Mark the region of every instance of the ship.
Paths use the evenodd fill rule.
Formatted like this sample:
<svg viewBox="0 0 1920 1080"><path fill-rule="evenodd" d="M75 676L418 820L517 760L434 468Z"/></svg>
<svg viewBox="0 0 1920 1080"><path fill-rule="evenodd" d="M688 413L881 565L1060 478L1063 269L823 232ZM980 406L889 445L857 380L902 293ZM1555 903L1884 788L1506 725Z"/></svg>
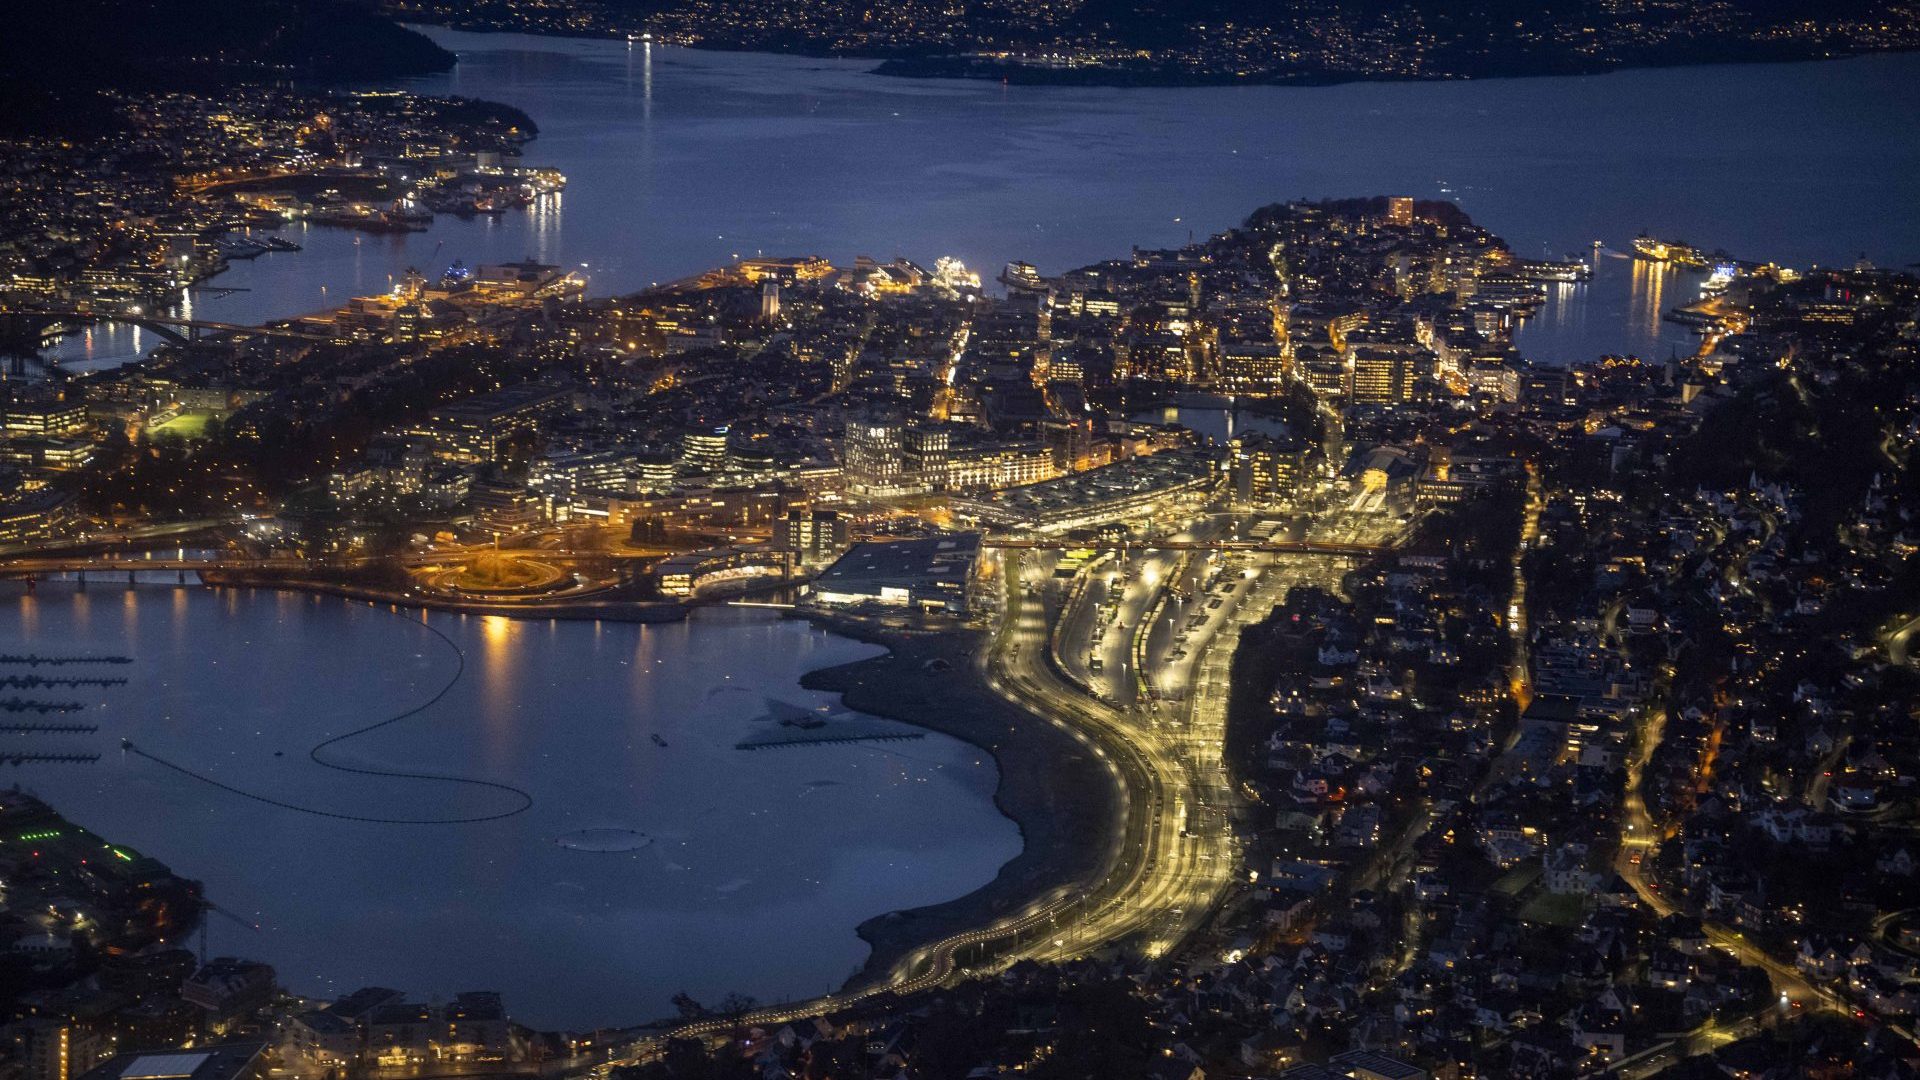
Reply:
<svg viewBox="0 0 1920 1080"><path fill-rule="evenodd" d="M1684 242L1660 240L1643 232L1633 240L1633 251L1636 256L1650 261L1703 269L1709 265L1708 257L1698 249Z"/></svg>
<svg viewBox="0 0 1920 1080"><path fill-rule="evenodd" d="M1048 287L1047 283L1034 266L1023 261L1014 261L1006 264L998 278L1000 282L1012 290L1024 292L1046 292Z"/></svg>

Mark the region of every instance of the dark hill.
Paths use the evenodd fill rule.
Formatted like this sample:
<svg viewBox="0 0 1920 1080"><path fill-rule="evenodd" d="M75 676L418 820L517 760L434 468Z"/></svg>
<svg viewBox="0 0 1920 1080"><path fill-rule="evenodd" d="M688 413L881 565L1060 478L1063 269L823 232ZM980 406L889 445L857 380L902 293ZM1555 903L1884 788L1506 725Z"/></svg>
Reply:
<svg viewBox="0 0 1920 1080"><path fill-rule="evenodd" d="M62 0L40 3L9 0L0 19L0 106L12 127L57 130L84 129L102 118L95 96L102 90L199 90L259 81L340 82L433 73L451 69L456 57L424 37L386 18L370 3L353 0Z"/></svg>

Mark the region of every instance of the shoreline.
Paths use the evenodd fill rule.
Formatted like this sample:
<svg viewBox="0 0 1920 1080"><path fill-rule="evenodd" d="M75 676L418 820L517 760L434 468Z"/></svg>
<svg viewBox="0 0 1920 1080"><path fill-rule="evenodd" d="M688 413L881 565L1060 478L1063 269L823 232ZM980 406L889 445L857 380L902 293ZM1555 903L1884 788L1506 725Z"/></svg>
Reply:
<svg viewBox="0 0 1920 1080"><path fill-rule="evenodd" d="M1247 77L1233 71L1206 73L1170 72L1160 68L1124 69L1102 67L1056 68L971 58L964 53L930 47L872 51L819 48L770 48L764 45L705 41L693 44L657 37L651 44L700 52L750 54L807 60L826 60L871 64L865 74L898 79L1004 83L1021 86L1134 90L1267 87L1311 89L1367 84L1475 83L1556 78L1588 78L1632 72L1753 66L1773 64L1815 64L1920 52L1920 46L1875 48L1802 55L1731 55L1713 59L1633 60L1611 65L1583 65L1570 60L1565 67L1458 74L1379 76L1357 73L1306 71ZM398 24L417 32L442 31L482 35L512 35L582 41L626 41L627 30L569 32L528 27L478 25L408 18Z"/></svg>
<svg viewBox="0 0 1920 1080"><path fill-rule="evenodd" d="M808 672L799 680L803 689L839 693L845 707L956 738L991 756L999 773L993 804L1020 832L1023 848L987 882L963 896L922 907L878 914L860 923L855 931L872 949L866 962L844 985L849 988L884 978L912 950L959 932L984 926L1034 897L1099 875L1118 810L1118 788L1093 756L1061 730L1007 703L979 678L976 661L987 638L974 631L893 632L830 616L796 615L835 634L888 648L882 656Z"/></svg>
<svg viewBox="0 0 1920 1080"><path fill-rule="evenodd" d="M540 602L516 602L463 601L450 598L398 593L371 586L309 578L285 578L245 571L208 569L196 572L204 585L216 588L250 588L298 592L454 614L496 616L511 618L644 623L683 621L693 606L675 601L654 601L626 598L560 600Z"/></svg>
<svg viewBox="0 0 1920 1080"><path fill-rule="evenodd" d="M992 803L1019 831L1022 847L991 879L962 896L921 907L877 913L853 927L871 951L844 987L882 979L907 953L952 934L985 925L1039 895L1098 875L1117 810L1118 790L1092 756L1066 734L1005 701L980 680L976 660L987 639L974 630L889 631L855 620L815 613L790 614L838 636L886 648L881 656L806 672L797 681L801 689L839 694L844 707L957 739L993 758L998 776ZM510 618L650 623L685 620L699 604L631 600L555 602L543 605L468 603L403 595L353 584L224 571L201 575L207 586L275 589L458 614L497 615Z"/></svg>
<svg viewBox="0 0 1920 1080"><path fill-rule="evenodd" d="M890 630L823 613L789 613L790 617L841 637L886 648L882 655L804 672L797 681L799 688L837 694L846 708L956 739L993 759L997 774L992 805L1018 829L1022 847L988 880L960 896L919 907L878 912L851 927L870 952L843 986L849 988L888 981L895 966L913 951L962 931L984 927L1049 891L1099 876L1118 812L1118 785L1086 749L1058 728L1005 701L983 681L977 661L991 638L976 630ZM513 618L652 622L685 620L700 604L621 602L625 613L562 603L531 610L525 605L453 605L348 584L229 571L203 573L199 588L247 589L311 595L451 614L498 614ZM645 1017L624 1030L640 1031L673 1026L675 1020Z"/></svg>

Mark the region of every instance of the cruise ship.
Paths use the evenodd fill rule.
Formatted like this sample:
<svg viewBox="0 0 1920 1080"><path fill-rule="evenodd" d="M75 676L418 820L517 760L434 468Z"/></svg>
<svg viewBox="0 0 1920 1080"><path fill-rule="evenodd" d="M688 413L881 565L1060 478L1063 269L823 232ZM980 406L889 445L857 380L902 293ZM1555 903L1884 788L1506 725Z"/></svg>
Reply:
<svg viewBox="0 0 1920 1080"><path fill-rule="evenodd" d="M1700 250L1685 243L1660 240L1643 232L1633 240L1633 249L1636 256L1650 261L1668 263L1683 266L1703 268L1709 265L1709 260Z"/></svg>

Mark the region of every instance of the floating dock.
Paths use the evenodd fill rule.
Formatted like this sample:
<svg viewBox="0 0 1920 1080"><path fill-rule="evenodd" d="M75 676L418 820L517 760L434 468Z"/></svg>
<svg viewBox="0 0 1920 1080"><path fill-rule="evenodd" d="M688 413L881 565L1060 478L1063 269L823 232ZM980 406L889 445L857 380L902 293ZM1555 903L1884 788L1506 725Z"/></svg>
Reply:
<svg viewBox="0 0 1920 1080"><path fill-rule="evenodd" d="M748 751L770 749L869 742L889 742L925 739L925 732L903 732L899 733L878 733L816 736L796 739L737 742L735 749Z"/></svg>

